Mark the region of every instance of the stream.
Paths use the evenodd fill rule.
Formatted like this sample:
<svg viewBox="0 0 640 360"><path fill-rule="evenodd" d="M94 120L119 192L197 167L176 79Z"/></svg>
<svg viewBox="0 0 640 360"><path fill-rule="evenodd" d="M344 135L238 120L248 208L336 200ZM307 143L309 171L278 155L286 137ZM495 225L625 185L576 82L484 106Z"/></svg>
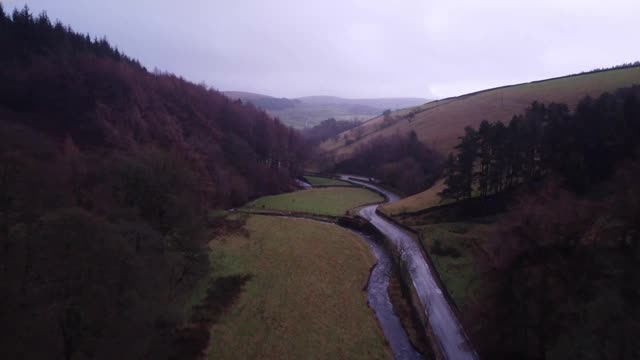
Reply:
<svg viewBox="0 0 640 360"><path fill-rule="evenodd" d="M422 355L416 351L410 341L406 332L394 311L389 297L388 288L390 276L392 273L392 261L383 246L364 234L355 232L368 243L377 259L377 263L372 270L369 281L367 285L367 290L369 306L372 308L377 317L384 334L391 348L395 359L399 360L408 359L423 359Z"/></svg>

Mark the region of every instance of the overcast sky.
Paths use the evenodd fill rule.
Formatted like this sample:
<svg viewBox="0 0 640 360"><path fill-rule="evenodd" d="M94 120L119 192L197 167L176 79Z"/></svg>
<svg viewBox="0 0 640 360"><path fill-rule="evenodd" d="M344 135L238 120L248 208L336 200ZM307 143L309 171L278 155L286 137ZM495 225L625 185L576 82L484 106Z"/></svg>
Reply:
<svg viewBox="0 0 640 360"><path fill-rule="evenodd" d="M242 90L282 97L294 97L310 95L331 95L349 97L446 97L490 87L551 77L640 60L640 49L637 45L637 35L640 31L640 0L316 0L43 0L0 0L7 10L27 4L35 13L46 10L50 17L70 25L78 32L107 37L110 42L151 69L157 68L175 73L195 82L204 82L219 90Z"/></svg>

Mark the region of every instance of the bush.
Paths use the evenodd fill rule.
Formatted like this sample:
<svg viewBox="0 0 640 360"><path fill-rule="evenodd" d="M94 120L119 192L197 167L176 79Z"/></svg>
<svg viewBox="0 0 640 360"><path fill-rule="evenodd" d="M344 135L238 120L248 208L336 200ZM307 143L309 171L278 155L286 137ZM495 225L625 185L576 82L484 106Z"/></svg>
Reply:
<svg viewBox="0 0 640 360"><path fill-rule="evenodd" d="M456 258L460 257L461 255L460 251L457 248L448 246L443 246L440 240L436 239L433 245L430 250L432 254L440 256L447 256L451 257Z"/></svg>

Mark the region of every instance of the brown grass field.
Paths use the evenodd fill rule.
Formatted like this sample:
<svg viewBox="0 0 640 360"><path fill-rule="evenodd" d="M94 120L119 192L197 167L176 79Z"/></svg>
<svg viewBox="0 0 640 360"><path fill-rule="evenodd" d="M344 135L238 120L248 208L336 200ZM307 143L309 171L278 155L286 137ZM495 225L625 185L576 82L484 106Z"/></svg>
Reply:
<svg viewBox="0 0 640 360"><path fill-rule="evenodd" d="M253 274L237 300L212 329L209 359L390 359L392 356L373 312L367 305L366 285L370 269L376 260L367 244L354 234L335 225L307 220L251 215L243 228L247 231L219 237L212 241L213 278L238 274Z"/></svg>
<svg viewBox="0 0 640 360"><path fill-rule="evenodd" d="M426 208L438 205L445 204L438 195L438 193L445 189L444 179L440 179L431 187L425 191L405 198L393 203L384 205L380 207L380 210L386 214L391 216L402 213L419 211Z"/></svg>
<svg viewBox="0 0 640 360"><path fill-rule="evenodd" d="M320 145L320 149L325 155L333 157L337 161L347 158L358 146L381 136L388 136L397 133L403 134L414 130L421 141L446 154L454 147L465 126L477 126L483 120L508 122L514 114L519 114L534 101L567 103L573 108L584 95L598 96L605 91L612 91L618 88L640 83L640 67L634 67L580 75L538 82L517 85L431 102L415 108L397 111L391 115L398 120L391 126L381 129L382 116L371 119L362 125L340 135L337 141L329 140ZM345 135L354 142L346 146ZM358 140L356 135L358 132L362 134ZM413 119L407 115L414 112Z"/></svg>

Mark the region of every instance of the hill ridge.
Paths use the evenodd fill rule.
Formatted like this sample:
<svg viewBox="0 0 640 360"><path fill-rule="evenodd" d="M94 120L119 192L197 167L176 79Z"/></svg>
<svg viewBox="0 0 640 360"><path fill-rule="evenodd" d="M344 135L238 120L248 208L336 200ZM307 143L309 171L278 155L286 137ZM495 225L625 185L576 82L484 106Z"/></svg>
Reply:
<svg viewBox="0 0 640 360"><path fill-rule="evenodd" d="M597 96L606 91L612 91L620 87L628 86L640 82L640 64L633 63L609 69L597 69L593 71L496 87L434 101L418 106L392 112L389 117L379 116L369 119L354 129L341 133L337 140L327 140L320 145L320 150L323 155L339 162L349 157L356 147L380 136L388 136L396 132L405 133L415 130L420 140L430 145L435 145L441 152L449 152L465 126L473 126L485 119L507 121L510 117L524 111L526 107L534 101L547 102L565 102L572 108L578 100L586 95Z"/></svg>

